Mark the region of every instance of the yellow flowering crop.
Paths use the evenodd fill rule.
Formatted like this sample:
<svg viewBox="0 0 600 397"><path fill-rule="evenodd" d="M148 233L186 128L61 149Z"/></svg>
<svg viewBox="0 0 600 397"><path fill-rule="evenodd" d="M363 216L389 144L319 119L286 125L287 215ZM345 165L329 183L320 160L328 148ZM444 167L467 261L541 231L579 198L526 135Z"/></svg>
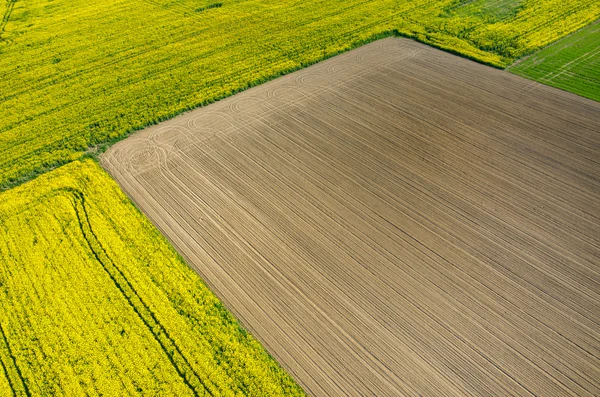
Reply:
<svg viewBox="0 0 600 397"><path fill-rule="evenodd" d="M0 189L6 189L56 166L76 159L91 148L113 142L134 130L165 119L183 111L218 99L383 35L395 33L414 38L486 63L504 67L514 60L574 31L600 17L600 2L596 0L383 0L373 1L351 0L260 1L254 0L155 0L139 1L117 0L88 1L80 0L0 1L0 15L4 15L0 36Z"/></svg>
<svg viewBox="0 0 600 397"><path fill-rule="evenodd" d="M302 391L252 337L246 333L192 270L185 265L161 235L133 206L106 173L92 160L74 162L0 195L0 395L94 395L117 396L132 394L165 396L224 395L249 395L260 396L303 395Z"/></svg>

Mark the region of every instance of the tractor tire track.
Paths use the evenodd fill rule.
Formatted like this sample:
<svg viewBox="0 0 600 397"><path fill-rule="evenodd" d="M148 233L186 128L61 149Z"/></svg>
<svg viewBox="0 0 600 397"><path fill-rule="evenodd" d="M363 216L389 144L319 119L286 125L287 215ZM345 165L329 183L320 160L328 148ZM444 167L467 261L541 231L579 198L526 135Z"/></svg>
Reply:
<svg viewBox="0 0 600 397"><path fill-rule="evenodd" d="M213 395L214 385L207 385L200 375L196 373L183 353L153 312L143 300L118 267L114 264L101 244L92 228L85 205L85 198L81 192L72 190L74 208L81 231L92 253L126 299L159 344L175 369L184 382L196 396Z"/></svg>

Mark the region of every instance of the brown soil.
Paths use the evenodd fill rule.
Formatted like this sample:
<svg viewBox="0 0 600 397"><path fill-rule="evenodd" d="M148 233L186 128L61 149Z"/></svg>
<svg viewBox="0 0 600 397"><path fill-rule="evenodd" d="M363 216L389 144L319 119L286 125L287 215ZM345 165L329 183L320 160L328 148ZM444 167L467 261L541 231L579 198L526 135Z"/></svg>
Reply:
<svg viewBox="0 0 600 397"><path fill-rule="evenodd" d="M543 395L600 395L600 104L403 39L387 38L142 131L112 147L101 159L104 166L233 312L311 395Z"/></svg>

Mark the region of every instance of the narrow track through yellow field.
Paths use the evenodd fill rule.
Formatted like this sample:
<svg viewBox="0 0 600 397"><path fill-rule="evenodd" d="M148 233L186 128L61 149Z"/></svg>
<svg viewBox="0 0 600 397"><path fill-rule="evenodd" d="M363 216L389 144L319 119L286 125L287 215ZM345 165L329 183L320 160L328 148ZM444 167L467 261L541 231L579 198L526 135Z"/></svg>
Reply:
<svg viewBox="0 0 600 397"><path fill-rule="evenodd" d="M140 132L110 148L102 158L103 165L224 302L302 386L312 395L566 395L599 396L600 392L600 104L547 86L530 91L528 80L406 40L389 37Z"/></svg>
<svg viewBox="0 0 600 397"><path fill-rule="evenodd" d="M74 162L0 195L0 396L178 396L231 395L260 396L305 395L302 391L266 352L255 339L246 332L144 216L137 210L95 161Z"/></svg>

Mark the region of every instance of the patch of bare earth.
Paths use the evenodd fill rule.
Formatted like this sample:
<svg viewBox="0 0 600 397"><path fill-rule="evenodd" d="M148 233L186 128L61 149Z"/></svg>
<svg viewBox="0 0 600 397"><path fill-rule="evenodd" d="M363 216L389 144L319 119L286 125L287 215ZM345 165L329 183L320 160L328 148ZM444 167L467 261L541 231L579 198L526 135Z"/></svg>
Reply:
<svg viewBox="0 0 600 397"><path fill-rule="evenodd" d="M531 92L528 80L403 39L389 37L142 131L113 146L102 158L102 164L234 313L311 395L542 395L600 395L600 104L543 85Z"/></svg>

